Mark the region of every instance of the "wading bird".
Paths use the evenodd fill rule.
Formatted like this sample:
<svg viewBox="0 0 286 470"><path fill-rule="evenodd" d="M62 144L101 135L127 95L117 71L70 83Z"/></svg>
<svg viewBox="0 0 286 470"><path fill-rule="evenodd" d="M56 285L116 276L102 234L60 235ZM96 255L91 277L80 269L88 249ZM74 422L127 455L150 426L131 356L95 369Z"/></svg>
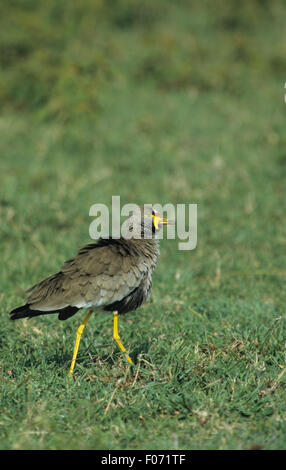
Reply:
<svg viewBox="0 0 286 470"><path fill-rule="evenodd" d="M152 284L152 275L159 256L159 241L154 237L164 224L171 223L150 207L136 210L128 221L127 236L122 236L118 239L106 238L85 246L81 248L75 257L65 262L58 272L30 288L27 292L28 296L25 305L16 308L10 312L11 319L15 320L27 317L30 318L47 314L58 313L58 320L65 320L71 317L80 309L89 309L89 313L77 329L76 340L69 375L72 375L75 365L81 336L86 325L94 310L100 310L113 312L113 338L122 351L126 352L118 332L118 315L136 310L150 295ZM129 363L133 364L131 358L127 356Z"/></svg>

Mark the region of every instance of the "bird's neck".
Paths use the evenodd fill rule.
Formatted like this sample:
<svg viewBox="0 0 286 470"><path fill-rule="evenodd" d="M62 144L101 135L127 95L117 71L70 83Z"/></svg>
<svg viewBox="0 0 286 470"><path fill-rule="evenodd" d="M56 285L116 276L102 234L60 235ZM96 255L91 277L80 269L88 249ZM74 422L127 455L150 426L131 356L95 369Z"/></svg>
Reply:
<svg viewBox="0 0 286 470"><path fill-rule="evenodd" d="M153 238L151 239L146 239L142 238L140 239L132 239L124 240L127 244L130 251L131 251L135 254L149 258L151 258L156 262L160 254L160 249L159 242L158 240Z"/></svg>

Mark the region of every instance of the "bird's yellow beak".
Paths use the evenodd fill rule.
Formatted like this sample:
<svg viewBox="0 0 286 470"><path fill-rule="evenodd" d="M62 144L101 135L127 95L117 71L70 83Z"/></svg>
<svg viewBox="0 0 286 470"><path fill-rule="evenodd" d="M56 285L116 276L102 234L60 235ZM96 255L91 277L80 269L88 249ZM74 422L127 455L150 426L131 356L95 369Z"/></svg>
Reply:
<svg viewBox="0 0 286 470"><path fill-rule="evenodd" d="M168 220L167 218L163 218L159 215L161 214L156 214L152 215L154 225L156 230L160 229L159 228L159 225L164 225L168 224Z"/></svg>

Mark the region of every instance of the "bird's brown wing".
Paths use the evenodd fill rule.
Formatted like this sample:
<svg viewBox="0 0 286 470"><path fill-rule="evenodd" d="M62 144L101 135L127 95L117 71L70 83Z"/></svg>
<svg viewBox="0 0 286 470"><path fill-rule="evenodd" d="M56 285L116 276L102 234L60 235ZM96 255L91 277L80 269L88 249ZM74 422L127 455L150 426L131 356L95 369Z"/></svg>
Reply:
<svg viewBox="0 0 286 470"><path fill-rule="evenodd" d="M139 256L132 254L118 243L110 241L110 243L96 244L88 245L82 248L75 257L69 260L63 265L58 273L44 280L30 289L30 294L26 301L32 309L46 311L60 309L70 306L75 306L79 308L104 306L119 301L139 286L147 271L147 267L145 261Z"/></svg>

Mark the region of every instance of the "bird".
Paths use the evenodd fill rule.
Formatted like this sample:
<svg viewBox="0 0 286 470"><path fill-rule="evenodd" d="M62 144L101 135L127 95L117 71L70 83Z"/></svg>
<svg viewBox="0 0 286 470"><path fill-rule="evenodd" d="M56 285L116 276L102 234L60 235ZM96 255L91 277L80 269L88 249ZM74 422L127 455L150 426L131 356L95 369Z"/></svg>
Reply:
<svg viewBox="0 0 286 470"><path fill-rule="evenodd" d="M72 376L76 362L80 341L84 330L93 312L100 311L113 312L113 338L122 352L126 354L129 364L134 365L120 339L118 328L118 316L137 309L149 298L152 286L152 275L157 263L160 253L159 241L156 235L164 225L174 222L165 218L151 206L143 205L138 208L128 220L126 232L118 238L107 236L82 247L74 257L66 261L57 273L46 278L26 291L27 296L25 304L12 310L10 314L11 320L15 320L49 314L58 313L58 319L63 321L73 316L81 309L88 309L88 313L77 329L74 349L68 376Z"/></svg>

